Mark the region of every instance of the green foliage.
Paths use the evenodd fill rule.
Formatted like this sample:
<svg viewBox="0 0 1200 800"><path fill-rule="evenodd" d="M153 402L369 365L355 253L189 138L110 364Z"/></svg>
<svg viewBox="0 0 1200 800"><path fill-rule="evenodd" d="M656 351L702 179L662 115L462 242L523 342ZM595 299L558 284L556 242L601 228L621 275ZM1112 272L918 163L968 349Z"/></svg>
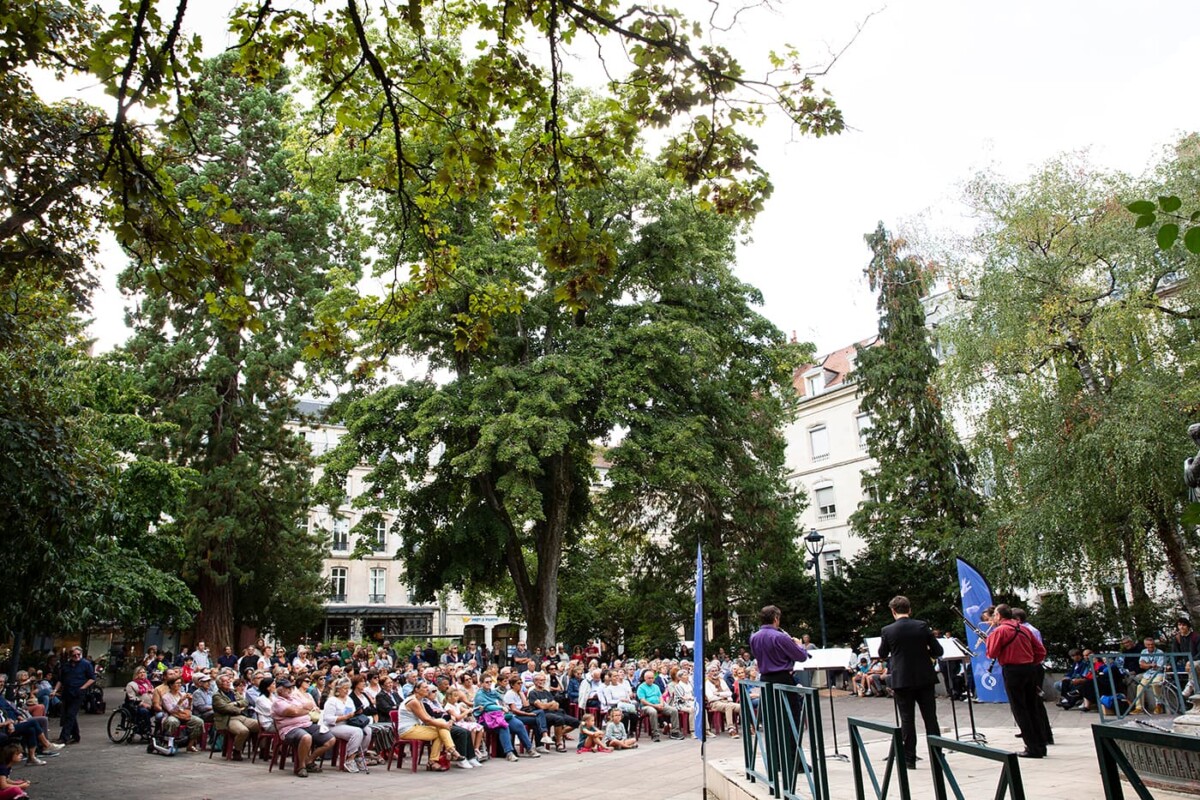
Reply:
<svg viewBox="0 0 1200 800"><path fill-rule="evenodd" d="M130 361L141 365L144 390L154 400L146 410L172 427L153 451L193 469L198 477L171 529L184 546L181 574L194 586L203 604L197 635L218 646L232 642L234 623L295 633L307 630L319 616L324 584L320 571L325 542L300 524L308 514L312 460L302 434L287 427L297 391L302 336L328 284L326 276L335 266L354 272L353 238L343 235L337 197L319 186L307 191L292 173L297 154L287 143L290 110L284 74L263 86L252 87L231 72L231 55L205 64L203 90L195 96L192 134L203 156L171 169L176 185L203 195L219 185L229 201L223 214L201 204L188 211L189 224L207 227L235 247L250 242L251 261L230 275L224 294L213 280L197 288L209 300L205 307L182 301L171 292L149 289L129 318L136 332L124 351ZM137 265L122 275L122 287L133 293L141 286Z"/></svg>
<svg viewBox="0 0 1200 800"><path fill-rule="evenodd" d="M946 417L946 411L934 380L938 365L933 353L921 299L931 285L931 267L914 255L905 254L905 242L891 237L881 225L865 238L873 254L867 273L872 289L879 291L879 340L871 346L858 348L855 371L861 410L871 415L872 425L867 435L868 453L880 465L862 478L865 497L849 522L874 548L912 560L914 567L928 568L949 563L962 535L973 527L982 506L972 486L974 470Z"/></svg>
<svg viewBox="0 0 1200 800"><path fill-rule="evenodd" d="M1077 589L1111 584L1114 572L1124 572L1136 606L1148 604L1147 575L1158 573L1164 560L1189 609L1200 610L1188 541L1177 524L1184 497L1178 467L1189 453L1185 427L1196 408L1195 258L1177 250L1162 253L1154 242L1129 227L1125 208L1116 200L1138 190L1126 176L1099 172L1077 158L1065 157L1046 164L1026 183L1011 185L983 175L969 190L982 221L978 236L955 259L963 313L944 329L953 353L947 364L947 378L965 400L980 410L974 443L994 491L975 558L1005 585L1052 584ZM1179 186L1194 171L1195 149L1184 147L1160 170L1162 186ZM1162 206L1174 207L1173 192L1159 190Z"/></svg>
<svg viewBox="0 0 1200 800"><path fill-rule="evenodd" d="M1087 604L1072 603L1065 593L1054 592L1043 596L1035 612L1031 614L1030 620L1042 633L1050 658L1061 663L1067 663L1069 650L1073 648L1115 651L1119 649L1120 638L1125 635L1131 635L1141 648L1141 639L1147 636L1161 637L1164 630L1171 630L1174 615L1169 605L1148 602L1139 607L1119 607L1099 602Z"/></svg>

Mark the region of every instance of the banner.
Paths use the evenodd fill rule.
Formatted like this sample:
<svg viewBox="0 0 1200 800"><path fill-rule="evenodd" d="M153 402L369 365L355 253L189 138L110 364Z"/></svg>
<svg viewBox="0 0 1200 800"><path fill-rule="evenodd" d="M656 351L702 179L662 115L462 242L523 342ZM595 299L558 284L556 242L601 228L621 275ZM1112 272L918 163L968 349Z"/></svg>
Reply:
<svg viewBox="0 0 1200 800"><path fill-rule="evenodd" d="M694 625L694 650L693 659L695 704L692 715L695 737L703 743L705 739L705 715L704 711L705 667L704 653L705 619L703 607L703 571L702 548L698 542L696 565L696 579Z"/></svg>
<svg viewBox="0 0 1200 800"><path fill-rule="evenodd" d="M965 626L965 640L972 654L971 663L975 686L975 695L978 701L1001 703L1008 702L1001 674L1001 669L998 664L989 672L991 661L986 655L986 643L974 632L972 625L986 631L987 627L980 617L982 610L993 605L992 592L989 584L972 564L962 559L956 559L961 599L961 608L963 615L971 624Z"/></svg>

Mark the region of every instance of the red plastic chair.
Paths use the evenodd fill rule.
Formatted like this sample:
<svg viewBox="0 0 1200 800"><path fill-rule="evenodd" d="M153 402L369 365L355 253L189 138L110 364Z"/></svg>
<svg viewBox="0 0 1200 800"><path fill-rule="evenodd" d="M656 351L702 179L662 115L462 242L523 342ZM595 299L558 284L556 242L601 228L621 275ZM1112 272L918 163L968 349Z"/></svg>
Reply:
<svg viewBox="0 0 1200 800"><path fill-rule="evenodd" d="M395 735L394 745L385 754L386 767L387 771L391 770L393 757L399 769L402 766L406 745L411 759L411 771L415 773L418 769L422 750L427 746L431 749L431 742L420 740L411 740L401 738L398 733L398 711L394 710L389 713Z"/></svg>

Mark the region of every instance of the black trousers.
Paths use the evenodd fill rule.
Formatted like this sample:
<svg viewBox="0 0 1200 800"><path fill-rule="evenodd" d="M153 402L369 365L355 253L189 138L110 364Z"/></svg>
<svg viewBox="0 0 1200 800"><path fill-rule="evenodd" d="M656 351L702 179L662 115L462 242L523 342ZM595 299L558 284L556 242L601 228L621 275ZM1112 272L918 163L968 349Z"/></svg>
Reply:
<svg viewBox="0 0 1200 800"><path fill-rule="evenodd" d="M1003 666L1002 671L1003 678L1011 710L1028 752L1034 755L1045 755L1047 746L1044 729L1038 711L1041 701L1037 694L1037 679L1041 672L1041 665L1033 664ZM1044 706L1040 713L1045 714Z"/></svg>
<svg viewBox="0 0 1200 800"><path fill-rule="evenodd" d="M1034 708L1036 721L1042 733L1042 741L1047 744L1053 743L1053 735L1045 706L1044 699L1040 693L1043 686L1045 674L1045 668L1043 664L1038 664L1035 680L1035 703Z"/></svg>
<svg viewBox="0 0 1200 800"><path fill-rule="evenodd" d="M77 719L83 700L82 692L64 693L60 723L61 727L58 741L65 742L80 738L80 732Z"/></svg>
<svg viewBox="0 0 1200 800"><path fill-rule="evenodd" d="M937 718L935 688L934 683L927 686L893 689L898 712L906 761L911 765L915 761L917 738L915 728L915 710L919 707L927 735L940 735L940 726Z"/></svg>

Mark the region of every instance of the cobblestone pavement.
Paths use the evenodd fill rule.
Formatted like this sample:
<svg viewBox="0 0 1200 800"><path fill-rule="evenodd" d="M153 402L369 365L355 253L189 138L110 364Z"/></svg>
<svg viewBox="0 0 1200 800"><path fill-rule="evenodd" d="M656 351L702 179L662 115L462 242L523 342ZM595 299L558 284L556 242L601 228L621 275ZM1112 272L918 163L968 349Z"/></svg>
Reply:
<svg viewBox="0 0 1200 800"><path fill-rule="evenodd" d="M654 800L700 799L703 775L699 744L695 740L651 742L645 736L638 751L607 754L552 754L515 763L491 760L481 769L435 773L372 769L370 775L325 772L300 779L279 771L268 773L265 763L225 762L218 754L210 760L207 753L165 757L146 754L144 745L113 745L104 733L108 715L80 717L83 743L69 747L44 767L16 767L15 776L32 780L30 795L35 800L125 800L155 796L181 800L253 797L257 799L288 798L298 792L329 797L348 791L355 796L400 796L453 797L457 800L493 800L497 797L592 796L611 792ZM1096 716L1047 706L1054 726L1071 744L1037 765L1040 770L1066 777L1090 771L1097 791L1096 765L1087 728ZM847 752L845 716L893 721L893 704L885 699L847 697L839 693L834 701L840 751ZM1018 744L1007 706L976 705L976 726L989 732L995 746L1014 747ZM710 761L740 759L741 742L721 735L708 741L705 755ZM850 766L831 762L830 770L835 800L853 795L839 788ZM1055 793L1043 794L1028 780L1029 798L1064 797L1061 780L1054 783ZM939 717L944 729L952 726L948 701L940 700ZM823 705L826 746L832 752L828 702ZM108 690L109 711L119 705L120 691ZM957 705L961 732L968 730L964 706ZM57 720L51 720L51 735L57 732ZM1076 797L1098 796L1085 791Z"/></svg>

